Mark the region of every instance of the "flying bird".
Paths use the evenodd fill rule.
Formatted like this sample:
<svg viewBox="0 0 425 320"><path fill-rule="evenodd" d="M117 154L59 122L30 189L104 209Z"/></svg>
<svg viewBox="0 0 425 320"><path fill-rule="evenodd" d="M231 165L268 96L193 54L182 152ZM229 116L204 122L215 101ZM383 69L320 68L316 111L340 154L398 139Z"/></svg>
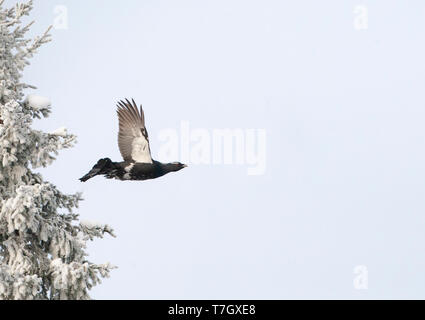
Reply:
<svg viewBox="0 0 425 320"><path fill-rule="evenodd" d="M81 182L85 182L98 175L102 175L109 179L116 179L124 181L135 180L147 180L159 178L169 173L179 171L188 166L178 162L164 164L152 159L149 140L149 136L145 124L145 118L142 106L140 106L140 112L134 100L131 101L127 100L118 102L118 107L117 111L119 122L119 126L118 143L120 152L124 160L123 162L114 162L108 158L100 159L89 173L80 179Z"/></svg>

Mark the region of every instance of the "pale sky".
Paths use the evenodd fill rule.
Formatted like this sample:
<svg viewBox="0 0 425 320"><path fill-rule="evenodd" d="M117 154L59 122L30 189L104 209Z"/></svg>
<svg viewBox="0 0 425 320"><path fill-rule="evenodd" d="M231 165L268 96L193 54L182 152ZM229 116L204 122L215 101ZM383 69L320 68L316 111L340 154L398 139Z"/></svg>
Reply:
<svg viewBox="0 0 425 320"><path fill-rule="evenodd" d="M100 221L113 227L119 237L100 239L89 245L90 260L99 263L109 262L120 267L91 293L94 299L382 299L425 298L425 90L425 3L421 1L381 0L226 1L44 0L35 2L33 35L40 33L49 25L66 26L57 16L67 13L67 29L53 29L53 42L43 47L25 72L25 80L39 88L34 93L49 97L53 103L53 113L48 120L36 122L35 126L49 132L63 126L78 136L78 146L63 152L52 166L42 171L44 177L68 193L83 192L85 200L78 211L82 219ZM144 105L153 154L157 156L162 146L159 135L170 128L179 133L182 122L190 124L190 128L212 133L216 129L264 130L266 134L266 170L264 175L249 176L246 165L196 165L154 181L128 183L97 178L83 184L78 181L101 157L121 161L117 143L116 100L131 96ZM358 265L366 268L367 289L357 290L353 284L360 278L353 272Z"/></svg>

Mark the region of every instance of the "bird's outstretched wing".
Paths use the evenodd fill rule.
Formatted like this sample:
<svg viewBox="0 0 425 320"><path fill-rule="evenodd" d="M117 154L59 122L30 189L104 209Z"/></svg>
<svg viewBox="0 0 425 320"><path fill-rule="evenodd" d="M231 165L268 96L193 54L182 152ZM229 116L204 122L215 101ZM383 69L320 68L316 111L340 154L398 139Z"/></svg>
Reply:
<svg viewBox="0 0 425 320"><path fill-rule="evenodd" d="M140 113L137 106L133 99L132 102L127 100L118 102L118 110L117 110L119 121L119 128L118 141L120 152L125 161L144 163L153 163L150 149L148 133L145 126L145 119L143 110L141 105Z"/></svg>

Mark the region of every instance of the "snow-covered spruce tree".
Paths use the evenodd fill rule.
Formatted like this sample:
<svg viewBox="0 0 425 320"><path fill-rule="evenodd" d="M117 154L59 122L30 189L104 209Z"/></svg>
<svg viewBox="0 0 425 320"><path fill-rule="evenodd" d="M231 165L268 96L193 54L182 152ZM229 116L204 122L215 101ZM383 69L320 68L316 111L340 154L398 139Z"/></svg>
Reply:
<svg viewBox="0 0 425 320"><path fill-rule="evenodd" d="M39 47L50 40L48 31L42 36L32 40L24 38L31 24L24 26L20 20L32 10L32 0L9 9L4 8L3 0L0 0L0 299L90 299L88 292L92 287L100 282L100 277L108 277L112 266L108 264L97 265L87 261L86 242L98 237L102 238L106 232L113 236L113 230L105 224L78 222L78 215L71 210L77 208L82 195L64 195L52 184L43 180L42 176L32 170L50 165L60 149L72 147L76 138L62 129L50 134L31 129L32 121L36 118L48 117L50 110L50 103L47 99L32 95L24 99L24 90L33 87L20 82L23 69Z"/></svg>

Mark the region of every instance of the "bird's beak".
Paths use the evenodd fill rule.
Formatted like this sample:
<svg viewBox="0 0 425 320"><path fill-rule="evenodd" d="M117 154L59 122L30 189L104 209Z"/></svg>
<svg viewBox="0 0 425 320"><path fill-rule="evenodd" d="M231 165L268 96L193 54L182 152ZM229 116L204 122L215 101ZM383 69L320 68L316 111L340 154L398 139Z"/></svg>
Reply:
<svg viewBox="0 0 425 320"><path fill-rule="evenodd" d="M184 163L183 168L187 168L189 166L185 164Z"/></svg>

